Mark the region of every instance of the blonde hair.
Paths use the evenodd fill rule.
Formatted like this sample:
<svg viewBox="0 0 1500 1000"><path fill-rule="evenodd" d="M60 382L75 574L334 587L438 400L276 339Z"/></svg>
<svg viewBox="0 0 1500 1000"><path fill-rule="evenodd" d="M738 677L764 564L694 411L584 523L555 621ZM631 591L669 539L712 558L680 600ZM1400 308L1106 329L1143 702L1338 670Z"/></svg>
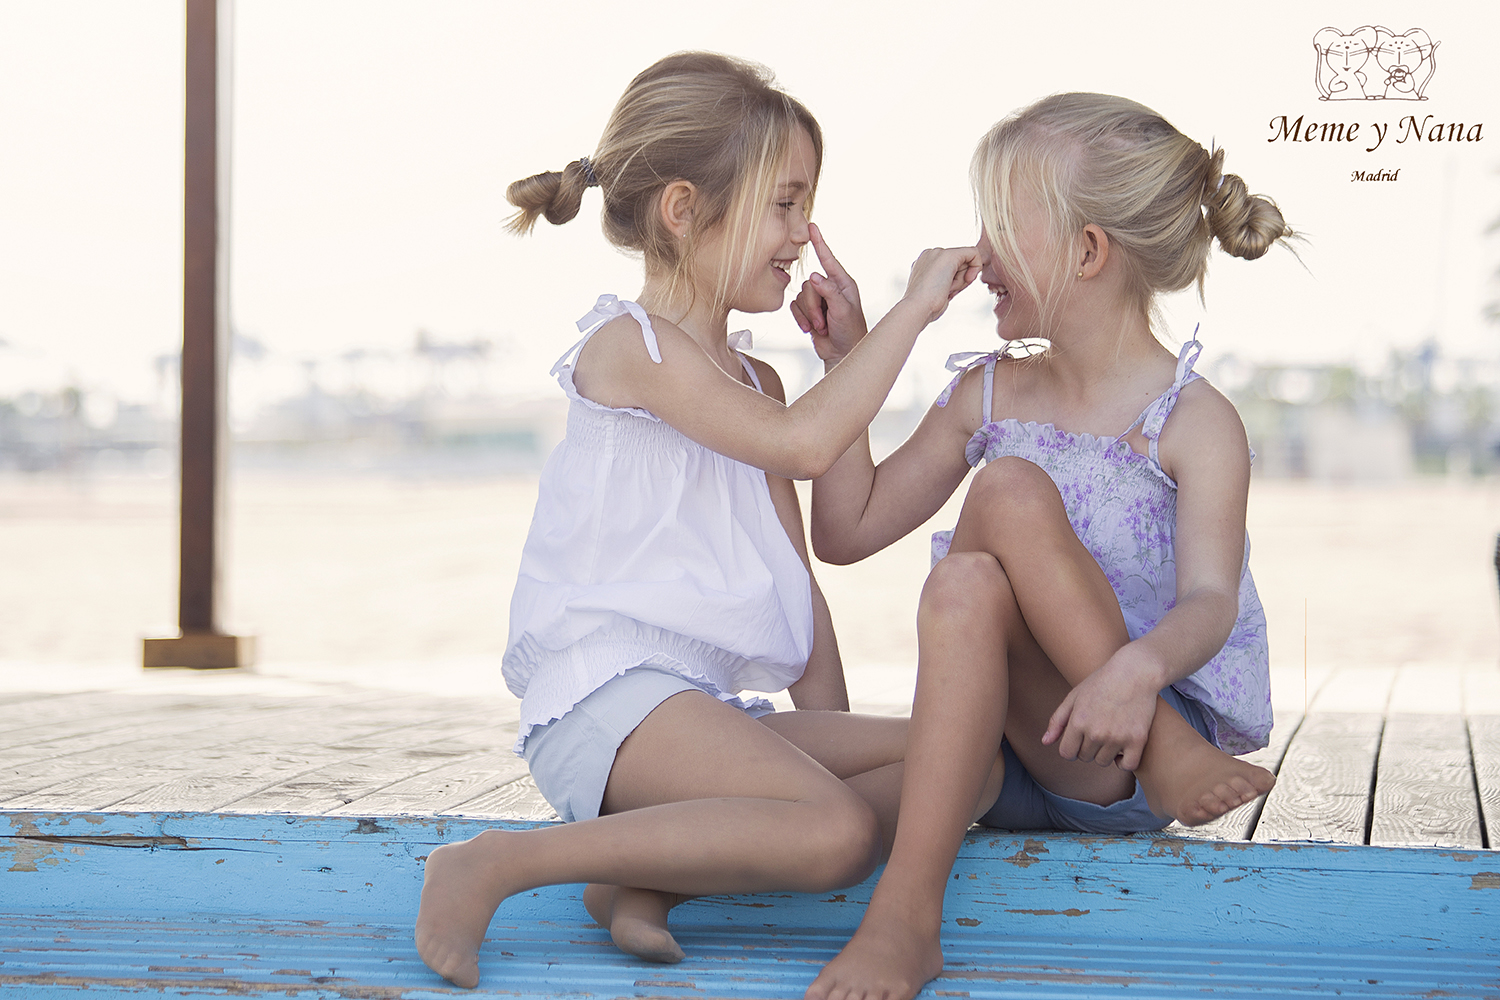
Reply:
<svg viewBox="0 0 1500 1000"><path fill-rule="evenodd" d="M1072 242L1086 225L1099 225L1124 264L1129 295L1145 310L1155 313L1155 295L1196 285L1201 301L1211 240L1216 238L1224 252L1246 259L1260 258L1272 245L1295 237L1271 198L1251 194L1240 176L1222 173L1224 150L1210 153L1150 109L1124 98L1092 93L1067 93L1048 96L1002 120L980 141L971 164L971 178L984 230L1007 272L1017 274L1028 293L1038 299L1039 281L1020 253L1013 225L1018 190L1038 201L1046 219L1051 293L1041 307L1044 336L1070 284Z"/></svg>
<svg viewBox="0 0 1500 1000"><path fill-rule="evenodd" d="M557 226L577 216L591 170L604 195L602 223L606 238L620 248L642 254L647 266L667 272L669 295L678 291L694 252L705 237L729 221L728 246L740 248L741 258L717 278L716 306L731 294L729 274L740 274L752 250L762 214L743 210L771 198L778 170L800 128L810 136L816 158L812 171L814 189L824 150L820 126L805 106L776 87L770 70L756 64L712 52L682 52L661 59L634 78L612 112L595 152L556 171L545 172L509 184L506 198L519 209L507 227L518 235L530 232L540 216ZM677 238L662 221L659 197L667 185L682 179L696 188L693 223L686 238ZM813 191L805 202L810 213Z"/></svg>

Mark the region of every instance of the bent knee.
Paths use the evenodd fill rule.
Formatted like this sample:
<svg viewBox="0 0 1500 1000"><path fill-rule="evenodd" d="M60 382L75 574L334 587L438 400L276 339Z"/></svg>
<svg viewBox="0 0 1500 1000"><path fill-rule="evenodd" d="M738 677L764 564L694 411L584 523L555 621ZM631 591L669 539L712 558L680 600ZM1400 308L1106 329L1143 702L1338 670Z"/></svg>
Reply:
<svg viewBox="0 0 1500 1000"><path fill-rule="evenodd" d="M1056 485L1046 471L1031 461L1015 456L1003 456L990 462L976 474L966 499L982 502L986 509L993 510L995 504L1003 508L1008 519L1033 514L1055 515L1063 511L1062 499Z"/></svg>
<svg viewBox="0 0 1500 1000"><path fill-rule="evenodd" d="M878 863L882 846L881 833L875 813L869 805L851 791L836 801L816 803L817 819L801 844L804 891L819 892L848 887L862 882L873 873Z"/></svg>
<svg viewBox="0 0 1500 1000"><path fill-rule="evenodd" d="M919 604L919 615L925 613L965 612L977 608L993 609L997 603L1013 599L1010 581L999 561L987 552L971 551L950 552L933 566L924 585Z"/></svg>

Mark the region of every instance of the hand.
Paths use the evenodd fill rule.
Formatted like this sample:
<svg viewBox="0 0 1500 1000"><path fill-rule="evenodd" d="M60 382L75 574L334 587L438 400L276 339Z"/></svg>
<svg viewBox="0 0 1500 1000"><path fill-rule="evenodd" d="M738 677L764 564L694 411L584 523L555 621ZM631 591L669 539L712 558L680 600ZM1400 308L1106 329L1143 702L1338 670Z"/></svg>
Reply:
<svg viewBox="0 0 1500 1000"><path fill-rule="evenodd" d="M1157 694L1160 688L1154 681L1154 673L1143 664L1130 644L1115 654L1106 664L1071 691L1052 715L1041 742L1045 745L1057 744L1060 755L1067 760L1089 760L1101 766L1118 765L1122 770L1133 771L1138 767L1157 706Z"/></svg>
<svg viewBox="0 0 1500 1000"><path fill-rule="evenodd" d="M809 224L811 243L827 276L814 271L791 304L791 311L800 328L811 335L814 348L820 358L826 361L840 361L868 332L857 285L833 255L815 224Z"/></svg>
<svg viewBox="0 0 1500 1000"><path fill-rule="evenodd" d="M913 265L904 299L925 305L929 312L929 323L941 316L951 299L975 280L981 272L983 261L976 246L954 249L931 249L924 251Z"/></svg>

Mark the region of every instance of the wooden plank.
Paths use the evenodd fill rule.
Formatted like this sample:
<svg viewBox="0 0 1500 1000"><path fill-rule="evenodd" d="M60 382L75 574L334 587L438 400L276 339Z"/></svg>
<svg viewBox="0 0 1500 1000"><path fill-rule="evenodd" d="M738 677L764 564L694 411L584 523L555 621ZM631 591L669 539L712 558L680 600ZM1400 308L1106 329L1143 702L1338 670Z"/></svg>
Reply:
<svg viewBox="0 0 1500 1000"><path fill-rule="evenodd" d="M1167 837L1183 837L1205 840L1229 840L1242 841L1251 839L1265 802L1263 797L1234 810L1215 821L1195 827L1187 827L1175 822L1155 835ZM1302 721L1301 714L1282 713L1275 723L1267 747L1241 756L1245 760L1279 774L1288 747Z"/></svg>
<svg viewBox="0 0 1500 1000"><path fill-rule="evenodd" d="M976 998L1079 998L1138 993L1144 996L1431 996L1434 982L1453 995L1492 994L1500 958L1500 874L1494 853L1304 845L1238 844L1064 835L993 835L966 837L949 883L941 935L948 969L922 996L966 994ZM425 858L434 845L470 837L496 822L433 817L384 820L324 817L0 814L0 900L0 933L6 941L0 996L35 998L86 990L92 995L412 997L454 993L419 964L410 936ZM797 997L859 923L874 880L834 893L699 898L673 910L673 930L689 957L669 970L628 960L583 915L576 885L518 894L501 904L481 951L481 997L602 996Z"/></svg>
<svg viewBox="0 0 1500 1000"><path fill-rule="evenodd" d="M415 724L372 731L349 720L349 732L318 732L318 742L307 742L305 729L290 740L257 731L251 739L220 745L195 756L182 758L171 777L163 781L159 771L145 787L135 780L130 793L119 796L109 803L109 809L186 809L215 812L233 805L242 809L267 809L264 799L278 788L302 788L333 771L355 769L367 775L367 787L378 788L418 771L430 770L455 757L470 757L490 752L499 739L492 726L449 732L437 740L431 738L445 727ZM94 782L118 791L135 777L123 771L94 777ZM303 795L288 793L286 805L268 811L298 811L290 806L305 799ZM70 790L48 789L51 795L77 794ZM351 789L345 784L339 786L341 797Z"/></svg>
<svg viewBox="0 0 1500 1000"><path fill-rule="evenodd" d="M1381 715L1368 713L1314 712L1303 721L1289 747L1278 776L1278 784L1267 797L1252 839L1257 842L1286 841L1329 841L1347 844L1364 844L1366 837L1370 792L1383 724Z"/></svg>
<svg viewBox="0 0 1500 1000"><path fill-rule="evenodd" d="M1478 797L1486 834L1486 847L1495 848L1500 840L1500 715L1470 716L1467 721Z"/></svg>
<svg viewBox="0 0 1500 1000"><path fill-rule="evenodd" d="M198 733L218 733L226 726L248 720L267 725L292 716L322 715L341 716L358 707L360 719L379 713L368 697L344 697L328 699L255 699L240 703L223 697L201 702L142 705L126 697L118 698L113 715L80 722L62 723L31 732L29 740L21 731L12 735L0 752L3 759L39 761L146 741L181 737ZM400 700L390 698L396 706Z"/></svg>
<svg viewBox="0 0 1500 1000"><path fill-rule="evenodd" d="M288 791L285 807L258 801L256 809L313 812L297 809L315 775L341 766L364 774L363 789L374 790L415 772L426 771L452 757L494 750L497 737L493 726L486 725L467 731L448 731L436 741L432 735L447 728L424 720L372 730L368 719L355 718L327 720L325 726L310 726L305 719L290 720L280 731L263 720L243 719L237 727L223 727L216 743L142 740L128 747L47 760L11 771L10 781L31 787L6 799L6 808L79 810L142 807L158 801L197 810L222 809L248 796L263 799L274 787L295 786L302 792ZM265 758L284 761L285 767L256 768ZM187 798L199 791L212 793L206 801ZM217 778L225 778L223 788L214 785Z"/></svg>
<svg viewBox="0 0 1500 1000"><path fill-rule="evenodd" d="M526 761L507 749L473 755L400 780L328 811L329 815L375 815L428 814L444 812L487 793L493 792L528 773Z"/></svg>
<svg viewBox="0 0 1500 1000"><path fill-rule="evenodd" d="M558 815L541 793L529 773L494 790L482 794L444 811L444 815L470 817L486 817L523 822L532 821L538 822L557 821Z"/></svg>
<svg viewBox="0 0 1500 1000"><path fill-rule="evenodd" d="M287 812L308 815L322 814L341 808L414 776L423 775L444 765L447 761L422 752L444 747L455 748L451 741L354 756L342 756L322 766L274 783L224 804L221 808L247 812ZM495 748L490 744L465 750L466 755L481 756Z"/></svg>
<svg viewBox="0 0 1500 1000"><path fill-rule="evenodd" d="M1457 714L1423 714L1397 713L1387 716L1379 754L1369 843L1381 846L1420 846L1478 848L1485 847L1464 718Z"/></svg>

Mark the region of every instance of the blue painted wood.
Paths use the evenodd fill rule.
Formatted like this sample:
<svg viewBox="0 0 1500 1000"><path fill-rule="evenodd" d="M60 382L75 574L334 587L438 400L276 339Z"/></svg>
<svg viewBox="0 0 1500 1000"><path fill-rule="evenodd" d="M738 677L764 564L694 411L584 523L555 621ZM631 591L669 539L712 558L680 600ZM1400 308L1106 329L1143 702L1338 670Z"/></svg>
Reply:
<svg viewBox="0 0 1500 1000"><path fill-rule="evenodd" d="M948 971L924 995L1088 997L1116 992L1152 996L1271 996L1335 990L1354 996L1420 996L1440 987L1455 995L1500 995L1500 854L1493 852L990 833L969 836L954 871L944 915ZM409 939L427 850L498 824L431 817L362 819L204 814L9 814L0 821L0 997L39 997L84 990L97 998L163 991L191 996L256 995L407 997L441 996L451 989L418 961ZM482 956L483 996L797 996L857 925L873 881L839 894L718 897L694 901L674 911L674 930L690 959L672 968L639 963L617 952L582 912L578 886L553 887L506 901L493 922Z"/></svg>

